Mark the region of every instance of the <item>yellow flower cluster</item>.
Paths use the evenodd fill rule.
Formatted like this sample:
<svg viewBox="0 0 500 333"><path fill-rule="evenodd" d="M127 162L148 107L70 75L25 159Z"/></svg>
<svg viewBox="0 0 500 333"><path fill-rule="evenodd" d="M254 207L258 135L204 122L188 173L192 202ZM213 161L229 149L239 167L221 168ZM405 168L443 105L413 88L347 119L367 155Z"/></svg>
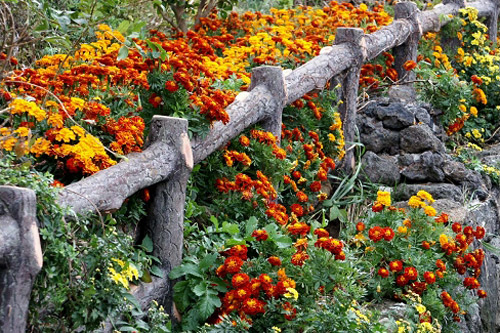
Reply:
<svg viewBox="0 0 500 333"><path fill-rule="evenodd" d="M408 201L408 205L413 208L423 208L425 214L432 217L432 216L436 216L437 213L435 209L431 206L429 205L431 204L435 201L432 196L432 195L425 191L422 190L418 192L416 196L412 196Z"/></svg>
<svg viewBox="0 0 500 333"><path fill-rule="evenodd" d="M377 193L377 197L376 201L381 204L388 207L391 206L391 196L390 192L384 191L380 191L380 189Z"/></svg>
<svg viewBox="0 0 500 333"><path fill-rule="evenodd" d="M117 284L121 284L124 288L129 289L129 281L133 281L139 279L139 273L135 266L131 263L126 264L125 262L121 260L116 258L112 258L112 262L113 261L118 264L121 270L120 273L116 271L112 264L108 267L109 274L107 275Z"/></svg>

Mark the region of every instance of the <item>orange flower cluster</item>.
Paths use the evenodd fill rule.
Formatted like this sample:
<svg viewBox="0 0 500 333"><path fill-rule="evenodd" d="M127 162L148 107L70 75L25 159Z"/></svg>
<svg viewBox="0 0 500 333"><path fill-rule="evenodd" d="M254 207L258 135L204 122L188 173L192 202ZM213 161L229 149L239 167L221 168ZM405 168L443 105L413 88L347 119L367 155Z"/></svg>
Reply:
<svg viewBox="0 0 500 333"><path fill-rule="evenodd" d="M226 253L230 255L221 266L217 269L216 274L227 281L229 290L221 297L222 305L217 314L218 316L215 322L220 322L225 316L234 311L238 312L241 318L250 321L252 320L246 316L254 316L265 313L268 299L277 299L286 293L288 288L295 288L296 284L295 281L287 276L283 267L277 271L278 282L273 285L273 280L269 274L262 273L258 278L251 278L248 274L241 272L241 269L247 259L246 253L247 249L245 245L239 245L231 248ZM280 266L282 261L277 257L270 257L269 262L274 266ZM262 230L255 230L254 235L257 231L257 238L263 235ZM227 276L232 274L232 277Z"/></svg>
<svg viewBox="0 0 500 333"><path fill-rule="evenodd" d="M395 234L392 228L388 227L383 228L379 226L375 226L369 229L369 238L375 242L375 243L383 239L387 241L391 241L394 237Z"/></svg>
<svg viewBox="0 0 500 333"><path fill-rule="evenodd" d="M257 171L256 175L258 179L254 180L250 177L242 173L237 174L234 181L230 181L226 178L218 179L216 181L216 188L221 192L227 193L230 191L242 192L242 198L249 201L254 195L254 191L255 192L260 195L264 198L268 200L275 200L277 197L277 193L275 189L267 177L261 171Z"/></svg>

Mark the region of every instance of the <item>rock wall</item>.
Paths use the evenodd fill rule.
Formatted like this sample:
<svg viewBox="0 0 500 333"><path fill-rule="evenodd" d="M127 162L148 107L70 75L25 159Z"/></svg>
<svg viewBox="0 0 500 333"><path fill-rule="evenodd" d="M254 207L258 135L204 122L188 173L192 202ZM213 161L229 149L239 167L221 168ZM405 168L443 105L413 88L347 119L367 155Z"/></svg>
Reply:
<svg viewBox="0 0 500 333"><path fill-rule="evenodd" d="M446 135L438 120L439 114L428 105L415 102L414 92L406 87L395 87L390 90L388 97L371 101L358 111L358 127L361 142L366 146L366 152L362 159L364 170L364 177L375 183L393 187L394 198L401 201L406 200L421 189L431 193L436 200L434 207L439 210L447 212L453 221L464 222L474 226L480 225L486 228L487 236L482 240L500 250L500 187L492 183L489 177L468 169L461 163L454 160L446 151L444 143ZM479 301L479 307L469 313L461 327L463 332L500 332L500 257L495 253L486 249L486 256L480 280L483 289L488 293L488 297ZM484 163L500 161L500 144L484 150L480 157Z"/></svg>

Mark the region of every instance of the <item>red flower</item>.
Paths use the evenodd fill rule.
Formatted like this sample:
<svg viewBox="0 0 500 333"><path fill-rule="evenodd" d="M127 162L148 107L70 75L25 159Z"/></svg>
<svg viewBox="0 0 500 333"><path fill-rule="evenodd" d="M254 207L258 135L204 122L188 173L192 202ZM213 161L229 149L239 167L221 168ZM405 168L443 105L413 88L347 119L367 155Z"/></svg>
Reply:
<svg viewBox="0 0 500 333"><path fill-rule="evenodd" d="M366 227L364 223L362 222L358 222L356 225L356 229L359 233L360 232L364 231Z"/></svg>
<svg viewBox="0 0 500 333"><path fill-rule="evenodd" d="M478 239L482 239L485 235L485 229L483 227L479 226L477 226L476 229L475 233L475 237Z"/></svg>
<svg viewBox="0 0 500 333"><path fill-rule="evenodd" d="M242 288L236 289L235 296L236 299L240 300L244 300L250 297L251 296L251 292L250 288L246 287L244 287Z"/></svg>
<svg viewBox="0 0 500 333"><path fill-rule="evenodd" d="M389 269L393 272L398 272L402 270L403 268L403 262L400 260L396 260L398 261L391 261L389 264Z"/></svg>
<svg viewBox="0 0 500 333"><path fill-rule="evenodd" d="M480 287L480 284L476 278L472 277L469 277L465 278L463 283L466 288L472 289L476 289Z"/></svg>
<svg viewBox="0 0 500 333"><path fill-rule="evenodd" d="M401 287L405 286L409 281L407 277L404 275L399 275L396 279L396 284Z"/></svg>
<svg viewBox="0 0 500 333"><path fill-rule="evenodd" d="M381 240L384 236L384 229L378 226L376 226L369 229L369 238L375 242L377 242Z"/></svg>
<svg viewBox="0 0 500 333"><path fill-rule="evenodd" d="M418 276L418 272L416 268L414 267L406 267L404 271L404 275L409 279L407 280L416 280Z"/></svg>
<svg viewBox="0 0 500 333"><path fill-rule="evenodd" d="M386 228L384 228L383 238L387 241L391 241L393 238L395 234L392 228L388 227Z"/></svg>
<svg viewBox="0 0 500 333"><path fill-rule="evenodd" d="M456 233L460 233L462 231L462 227L460 223L456 222L452 224L452 230Z"/></svg>
<svg viewBox="0 0 500 333"><path fill-rule="evenodd" d="M268 258L268 262L273 266L279 266L281 265L281 261L279 257L275 256L272 256Z"/></svg>
<svg viewBox="0 0 500 333"><path fill-rule="evenodd" d="M479 298L483 298L487 297L487 295L486 291L479 289L478 291L477 289L477 294Z"/></svg>
<svg viewBox="0 0 500 333"><path fill-rule="evenodd" d="M471 81L475 84L480 85L483 83L483 80L479 77L476 75L472 75L471 77Z"/></svg>
<svg viewBox="0 0 500 333"><path fill-rule="evenodd" d="M444 271L446 271L446 265L441 259L437 259L436 262L436 266L439 270Z"/></svg>
<svg viewBox="0 0 500 333"><path fill-rule="evenodd" d="M284 309L286 313L285 315L285 319L290 321L295 318L297 310L289 302L285 302L283 305L283 309Z"/></svg>
<svg viewBox="0 0 500 333"><path fill-rule="evenodd" d="M179 87L176 82L172 81L167 81L165 84L165 88L169 91L173 93L174 92L176 92L179 88Z"/></svg>
<svg viewBox="0 0 500 333"><path fill-rule="evenodd" d="M259 280L261 281L263 285L270 285L272 282L273 281L271 277L267 274L264 273L259 276Z"/></svg>
<svg viewBox="0 0 500 333"><path fill-rule="evenodd" d="M314 192L319 192L321 189L321 183L318 181L314 181L310 186L311 191Z"/></svg>
<svg viewBox="0 0 500 333"><path fill-rule="evenodd" d="M229 255L232 256L236 256L242 259L243 260L247 260L247 256L248 248L244 245L235 245L228 250Z"/></svg>
<svg viewBox="0 0 500 333"><path fill-rule="evenodd" d="M372 211L375 212L379 212L383 210L384 207L385 206L377 202L376 201L372 207Z"/></svg>
<svg viewBox="0 0 500 333"><path fill-rule="evenodd" d="M293 171L292 173L292 177L296 179L300 179L302 177L300 172L298 171Z"/></svg>
<svg viewBox="0 0 500 333"><path fill-rule="evenodd" d="M448 214L444 213L442 213L439 217L435 218L435 222L438 223L447 223L449 218Z"/></svg>
<svg viewBox="0 0 500 333"><path fill-rule="evenodd" d="M378 269L378 275L382 277L383 278L387 278L389 276L389 272L386 268L382 267Z"/></svg>
<svg viewBox="0 0 500 333"><path fill-rule="evenodd" d="M243 273L238 273L233 276L231 281L234 288L238 288L243 286L247 284L250 280L249 276L247 274Z"/></svg>
<svg viewBox="0 0 500 333"><path fill-rule="evenodd" d="M252 237L255 237L257 241L264 241L268 239L268 235L266 230L256 230L252 232Z"/></svg>
<svg viewBox="0 0 500 333"><path fill-rule="evenodd" d="M291 225L288 226L288 231L293 235L298 235L305 236L310 230L310 226L305 223L301 222L297 223L295 223Z"/></svg>
<svg viewBox="0 0 500 333"><path fill-rule="evenodd" d="M255 315L259 313L265 313L265 307L266 303L265 301L253 298L249 298L244 300L242 304L242 308L241 308L244 313L248 315Z"/></svg>
<svg viewBox="0 0 500 333"><path fill-rule="evenodd" d="M299 204L292 204L291 209L294 214L298 217L300 217L304 215L304 211L303 207Z"/></svg>
<svg viewBox="0 0 500 333"><path fill-rule="evenodd" d="M425 249L430 249L431 246L429 242L427 241L422 241L422 247Z"/></svg>
<svg viewBox="0 0 500 333"><path fill-rule="evenodd" d="M239 272L244 262L241 258L234 256L233 256L226 258L226 259L224 263L224 271L230 274L234 274Z"/></svg>
<svg viewBox="0 0 500 333"><path fill-rule="evenodd" d="M424 274L424 278L427 283L427 284L431 284L435 283L436 279L436 277L434 273L429 271L426 271Z"/></svg>

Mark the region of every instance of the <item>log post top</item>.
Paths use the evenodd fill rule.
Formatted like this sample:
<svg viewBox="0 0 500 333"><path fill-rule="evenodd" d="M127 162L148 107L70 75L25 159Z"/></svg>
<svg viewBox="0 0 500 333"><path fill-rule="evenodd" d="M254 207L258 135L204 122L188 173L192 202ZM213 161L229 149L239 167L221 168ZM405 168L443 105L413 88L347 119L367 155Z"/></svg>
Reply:
<svg viewBox="0 0 500 333"><path fill-rule="evenodd" d="M365 35L363 30L359 28L339 27L336 32L335 40L334 41L334 45L345 44L352 49L354 53L359 55L353 60L359 65L363 63L367 59L368 55L367 45L365 39Z"/></svg>
<svg viewBox="0 0 500 333"><path fill-rule="evenodd" d="M408 20L414 29L413 33L418 33L418 36L422 36L423 32L422 24L420 14L419 16L420 11L415 3L411 2L397 2L394 7L395 19L400 20Z"/></svg>
<svg viewBox="0 0 500 333"><path fill-rule="evenodd" d="M253 69L249 91L250 92L259 86L265 87L268 91L274 98L278 100L278 104L283 108L287 103L288 96L285 84L284 72L281 66L260 66Z"/></svg>

